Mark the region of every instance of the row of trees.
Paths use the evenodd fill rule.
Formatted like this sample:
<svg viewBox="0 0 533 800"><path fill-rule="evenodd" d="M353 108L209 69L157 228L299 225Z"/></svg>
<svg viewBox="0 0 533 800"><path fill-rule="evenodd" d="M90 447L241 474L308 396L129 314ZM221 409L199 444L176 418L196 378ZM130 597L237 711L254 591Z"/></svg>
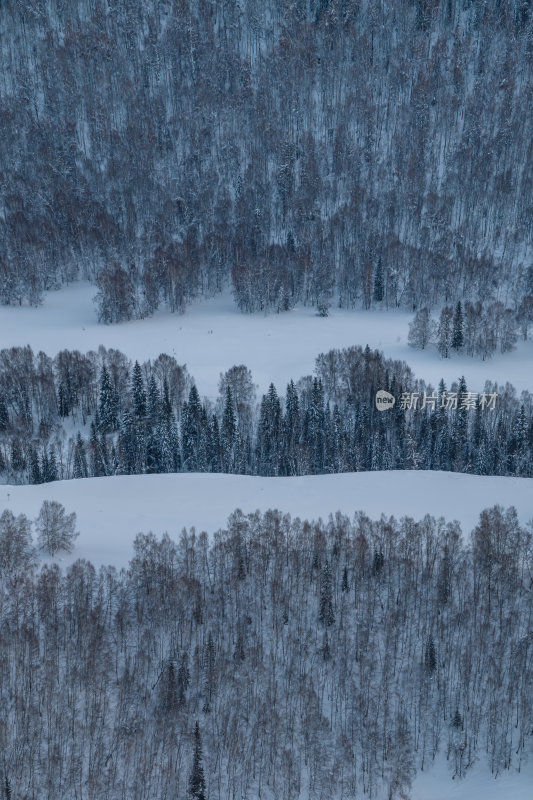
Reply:
<svg viewBox="0 0 533 800"><path fill-rule="evenodd" d="M531 529L520 527L515 510L496 507L483 511L467 544L458 525L433 518L372 521L359 512L352 520L337 513L326 523L293 520L277 511L245 516L237 510L214 538L184 530L179 541L139 533L129 567L120 571L79 560L63 573L56 564L0 574L0 684L2 779L14 797L101 798L117 799L248 797L295 800L303 795L333 798L405 798L418 770L427 770L439 752L446 758L449 778L461 779L479 759L496 775L522 766L533 753L533 653L530 631L533 610Z"/></svg>
<svg viewBox="0 0 533 800"><path fill-rule="evenodd" d="M462 298L493 298L516 310L525 294L532 295L531 204L533 177L529 132L532 128L530 43L533 23L529 0L486 3L482 0L315 0L292 4L279 0L237 2L116 0L112 8L102 0L10 2L0 21L0 38L11 44L0 51L0 163L0 302L37 304L43 291L84 275L98 286L98 316L108 322L152 313L159 305L178 311L195 295L211 294L231 280L239 309L285 309L298 302L326 304L334 290L345 307L441 305Z"/></svg>
<svg viewBox="0 0 533 800"><path fill-rule="evenodd" d="M471 391L463 378L448 388L442 380L437 389L415 379L406 363L385 359L379 351L355 347L318 356L315 375L290 382L282 398L273 384L257 404L251 372L241 364L221 375L218 399L202 399L185 369L166 355L140 366L114 350L85 355L63 351L53 361L41 353L35 358L29 348L0 351L0 379L5 375L0 396L0 472L7 481L39 483L62 478L185 471L273 475L298 475L386 469L434 469L498 475L533 476L533 397L525 390L519 398L511 384L502 388L487 381L482 391ZM383 388L397 399L393 408L383 412L376 407L375 394Z"/></svg>
<svg viewBox="0 0 533 800"><path fill-rule="evenodd" d="M454 309L444 305L437 324L427 307L418 310L409 326L408 342L413 347L422 349L435 344L442 357L449 358L452 352L463 352L472 357L477 356L485 360L498 350L502 353L508 352L514 349L519 335L526 341L533 321L533 295L526 295L516 313L499 301L483 305L480 301L473 303L468 301L463 305L459 300Z"/></svg>

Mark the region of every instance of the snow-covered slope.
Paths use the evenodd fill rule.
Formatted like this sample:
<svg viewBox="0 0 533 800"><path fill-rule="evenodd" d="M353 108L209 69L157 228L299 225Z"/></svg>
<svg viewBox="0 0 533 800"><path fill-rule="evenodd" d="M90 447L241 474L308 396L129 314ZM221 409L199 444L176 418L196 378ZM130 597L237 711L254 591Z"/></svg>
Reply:
<svg viewBox="0 0 533 800"><path fill-rule="evenodd" d="M417 376L436 386L442 376L448 385L464 373L471 391L481 391L487 378L503 385L509 380L519 390L533 390L533 340L518 343L516 352L496 356L485 362L465 356L442 359L434 348L427 351L419 351L407 346L408 326L413 314L402 311L371 311L331 309L329 318L318 318L315 309L299 307L280 315L246 315L238 312L229 293L192 304L183 315L159 312L151 318L106 326L98 324L93 301L94 288L85 282L47 293L40 308L0 307L0 347L30 344L35 351L42 350L52 355L65 348L87 351L102 345L122 350L130 357L145 360L165 352L186 364L197 383L201 395L214 397L217 392L219 373L236 364L244 364L250 368L261 392L265 391L272 380L283 393L288 381L313 372L316 355L331 349L366 344L382 350L387 357L407 361Z"/></svg>
<svg viewBox="0 0 533 800"><path fill-rule="evenodd" d="M523 766L520 773L515 769L504 771L495 779L486 763L480 761L471 767L463 779L452 779L452 771L446 762L445 755L441 752L431 766L424 772L416 775L410 796L412 800L530 800L533 793L533 757Z"/></svg>
<svg viewBox="0 0 533 800"><path fill-rule="evenodd" d="M65 481L33 486L0 486L0 510L7 506L14 512L36 517L43 499L59 500L69 511L77 511L80 535L72 555L62 560L64 564L83 556L96 564L109 563L124 567L132 554L132 542L136 533L152 531L159 535L166 531L173 537L178 537L184 526L212 532L224 526L229 514L239 507L246 513L276 508L302 518L327 518L330 512L340 511L351 516L357 510L362 510L374 519L382 514L420 518L427 513L450 520L458 519L466 535L470 532L483 508L498 503L504 506L514 505L523 524L533 518L533 480L523 478L483 477L455 473L420 471L391 471L285 478L268 478L213 474L176 474L125 476Z"/></svg>

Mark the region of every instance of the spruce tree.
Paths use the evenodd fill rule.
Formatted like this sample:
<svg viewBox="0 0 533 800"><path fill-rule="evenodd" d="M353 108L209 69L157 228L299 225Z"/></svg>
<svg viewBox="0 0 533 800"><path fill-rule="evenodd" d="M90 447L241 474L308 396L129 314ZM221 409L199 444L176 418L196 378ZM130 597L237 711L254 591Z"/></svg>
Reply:
<svg viewBox="0 0 533 800"><path fill-rule="evenodd" d="M186 694L190 681L190 673L188 663L188 656L187 652L183 652L178 671L178 700L180 704L183 704L186 698Z"/></svg>
<svg viewBox="0 0 533 800"><path fill-rule="evenodd" d="M222 468L223 472L230 473L235 471L235 450L237 435L237 426L232 393L229 384L226 389L226 395L222 421L221 438L222 460Z"/></svg>
<svg viewBox="0 0 533 800"><path fill-rule="evenodd" d="M463 324L463 315L461 303L462 302L458 301L456 307L453 319L453 329L452 333L451 346L454 350L458 351L462 349L464 343Z"/></svg>
<svg viewBox="0 0 533 800"><path fill-rule="evenodd" d="M150 377L148 384L147 405L148 415L153 425L158 421L161 411L161 396L153 373Z"/></svg>
<svg viewBox="0 0 533 800"><path fill-rule="evenodd" d="M31 447L30 456L30 484L39 484L42 482L41 475L41 470L37 453L35 449Z"/></svg>
<svg viewBox="0 0 533 800"><path fill-rule="evenodd" d="M0 431L3 432L7 430L9 423L9 417L7 408L4 397L3 395L0 395Z"/></svg>
<svg viewBox="0 0 533 800"><path fill-rule="evenodd" d="M439 321L437 335L437 347L442 357L447 358L449 357L449 352L452 342L452 328L453 312L451 308L446 305L442 310Z"/></svg>
<svg viewBox="0 0 533 800"><path fill-rule="evenodd" d="M79 431L78 430L74 451L74 459L73 472L74 478L84 478L88 476L87 461L84 442Z"/></svg>
<svg viewBox="0 0 533 800"><path fill-rule="evenodd" d="M62 378L59 383L58 394L58 413L60 417L64 418L68 416L70 412L69 395L69 390L68 386Z"/></svg>
<svg viewBox="0 0 533 800"><path fill-rule="evenodd" d="M97 433L97 427L95 422L91 422L91 432L89 446L89 454L90 474L95 477L100 477L105 475L105 469L102 457L100 442Z"/></svg>
<svg viewBox="0 0 533 800"><path fill-rule="evenodd" d="M424 664L426 669L429 673L433 673L437 666L437 661L435 647L433 637L430 635L428 638L425 649L424 660Z"/></svg>
<svg viewBox="0 0 533 800"><path fill-rule="evenodd" d="M140 418L145 418L147 411L147 407L146 394L144 386L144 382L141 368L137 360L135 362L132 375L132 392L133 412L135 417Z"/></svg>
<svg viewBox="0 0 533 800"><path fill-rule="evenodd" d="M100 381L100 389L98 411L99 426L102 433L106 433L116 430L118 423L118 398L107 369L105 365L103 365Z"/></svg>
<svg viewBox="0 0 533 800"><path fill-rule="evenodd" d="M326 627L331 627L334 623L335 619L333 607L331 574L328 561L326 559L321 575L320 594L319 617L320 622Z"/></svg>
<svg viewBox="0 0 533 800"><path fill-rule="evenodd" d="M384 293L384 278L383 274L382 261L380 256L378 263L374 279L374 284L373 297L374 301L379 302L383 301Z"/></svg>
<svg viewBox="0 0 533 800"><path fill-rule="evenodd" d="M200 731L198 722L196 720L194 738L194 748L193 763L189 779L189 786L188 788L189 796L195 800L206 800L206 795L205 791L206 787L203 767L202 762L202 748Z"/></svg>

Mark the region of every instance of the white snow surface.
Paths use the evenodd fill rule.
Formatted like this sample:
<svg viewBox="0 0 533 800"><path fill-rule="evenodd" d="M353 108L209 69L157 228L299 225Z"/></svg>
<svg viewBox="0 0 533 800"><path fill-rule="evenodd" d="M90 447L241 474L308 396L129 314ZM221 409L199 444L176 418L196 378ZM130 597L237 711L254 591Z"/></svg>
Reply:
<svg viewBox="0 0 533 800"><path fill-rule="evenodd" d="M359 345L382 350L386 357L407 361L417 376L436 387L442 376L448 385L464 374L470 391L482 391L486 380L496 381L502 386L509 381L520 391L533 389L533 340L519 342L514 352L496 356L486 361L455 355L450 359L442 359L434 347L421 352L407 345L408 326L414 314L405 311L347 310L332 307L328 318L320 318L313 308L300 306L281 314L242 314L237 310L229 290L211 299L194 301L182 315L161 311L149 318L110 325L98 324L93 297L96 289L84 281L46 293L41 307L0 307L0 347L31 345L36 352L43 350L52 356L62 349L95 350L101 345L118 349L138 361L154 359L162 352L175 356L179 364L184 363L196 381L200 394L214 399L217 395L219 374L234 365L243 364L250 368L260 392L265 392L271 380L282 394L288 382L313 373L316 356L331 349Z"/></svg>
<svg viewBox="0 0 533 800"><path fill-rule="evenodd" d="M452 770L441 751L434 762L426 771L417 773L410 794L411 800L531 800L533 784L533 758L523 765L519 773L515 768L504 771L495 779L484 759L484 753L480 752L480 760L470 768L463 779L452 779Z"/></svg>
<svg viewBox="0 0 533 800"><path fill-rule="evenodd" d="M72 554L60 557L59 562L66 565L80 558L90 559L95 565L108 564L126 566L133 553L132 542L138 532L152 532L159 536L165 532L177 540L183 528L195 527L198 533L204 530L211 534L225 526L228 517L237 507L246 513L276 509L304 519L327 519L330 513L339 510L351 517L359 509L375 520L382 515L420 519L426 514L460 522L466 536L476 524L482 509L497 503L505 507L515 505L522 525L533 519L533 480L524 478L478 476L434 471L383 471L282 478L190 473L126 476L62 481L37 485L0 485L0 510L8 506L15 514L24 513L31 518L36 517L44 499L62 502L68 512L75 511L80 534Z"/></svg>

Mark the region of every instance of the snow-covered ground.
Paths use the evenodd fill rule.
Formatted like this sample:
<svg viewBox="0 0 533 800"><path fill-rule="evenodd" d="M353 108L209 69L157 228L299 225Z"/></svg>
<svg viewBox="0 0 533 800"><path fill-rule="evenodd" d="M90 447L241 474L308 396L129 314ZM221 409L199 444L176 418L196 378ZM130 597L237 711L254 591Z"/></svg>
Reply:
<svg viewBox="0 0 533 800"><path fill-rule="evenodd" d="M481 391L487 378L503 385L509 380L519 390L533 390L533 340L519 342L516 351L504 355L498 354L485 362L465 356L442 359L434 348L426 351L415 350L407 345L408 326L413 314L404 311L346 310L332 308L327 318L319 318L313 308L298 307L286 313L245 315L237 311L229 291L212 299L195 301L182 315L162 311L147 319L105 326L98 323L93 299L95 288L86 283L77 283L55 292L48 292L41 307L0 307L0 347L30 344L35 351L42 350L52 355L67 347L85 352L101 345L118 349L139 360L153 359L163 352L174 355L179 363L186 363L202 394L213 398L217 393L219 374L235 364L244 364L250 368L260 392L264 392L272 380L283 393L288 381L313 372L316 355L334 348L341 348L357 344L383 350L385 356L407 361L417 376L436 385L442 376L448 385L464 373L470 391Z"/></svg>
<svg viewBox="0 0 533 800"><path fill-rule="evenodd" d="M441 376L449 384L464 373L470 390L479 392L488 378L504 385L508 380L520 390L533 388L533 341L519 342L517 351L482 362L464 356L443 361L434 350L418 351L407 346L408 325L413 315L400 311L345 311L332 307L329 318L318 318L314 309L300 307L282 315L242 315L236 310L229 292L210 300L197 301L182 316L159 311L153 318L108 326L98 325L93 301L94 288L82 282L47 294L41 308L0 308L0 347L30 344L35 351L42 350L52 355L65 348L87 351L103 345L120 349L130 357L145 360L166 352L186 364L202 395L216 396L219 374L236 363L249 366L261 393L272 380L282 392L288 380L312 373L318 353L357 344L382 349L386 356L407 361L417 376L436 385ZM505 507L514 505L523 524L533 520L533 481L528 479L475 476L440 472L398 471L283 478L269 478L203 474L151 475L76 480L33 486L0 485L0 512L5 508L35 518L44 499L56 500L78 515L79 536L72 554L56 559L64 566L81 557L96 563L125 566L132 555L132 541L139 530L177 538L184 527L212 533L225 525L228 515L238 507L246 513L276 508L302 518L318 519L338 510L349 515L360 509L374 519L384 515L422 517L427 513L460 522L465 534L470 533L482 509L497 503ZM521 773L505 772L495 781L484 763L475 764L464 780L454 780L442 754L427 771L416 776L411 795L414 800L525 800L533 795L533 756Z"/></svg>
<svg viewBox="0 0 533 800"><path fill-rule="evenodd" d="M411 800L531 800L533 793L533 755L523 767L520 773L515 769L503 772L495 779L487 765L481 760L471 767L463 779L452 779L452 771L446 761L444 754L440 753L428 770L417 774L412 787Z"/></svg>
<svg viewBox="0 0 533 800"><path fill-rule="evenodd" d="M69 512L77 511L80 536L71 555L59 560L67 564L78 558L86 558L97 564L125 566L132 554L132 542L137 532L167 533L177 539L183 527L195 526L196 530L211 533L225 526L228 516L238 507L246 513L273 508L307 519L327 518L330 512L341 511L351 517L356 510L362 510L372 518L380 518L380 514L421 518L427 513L450 520L458 519L466 535L476 525L481 509L498 503L505 507L514 505L523 524L533 519L533 481L524 478L484 477L442 472L416 471L391 471L283 478L270 478L209 474L176 474L125 476L64 481L32 486L0 485L0 511L6 507L35 518L44 499L60 501Z"/></svg>

